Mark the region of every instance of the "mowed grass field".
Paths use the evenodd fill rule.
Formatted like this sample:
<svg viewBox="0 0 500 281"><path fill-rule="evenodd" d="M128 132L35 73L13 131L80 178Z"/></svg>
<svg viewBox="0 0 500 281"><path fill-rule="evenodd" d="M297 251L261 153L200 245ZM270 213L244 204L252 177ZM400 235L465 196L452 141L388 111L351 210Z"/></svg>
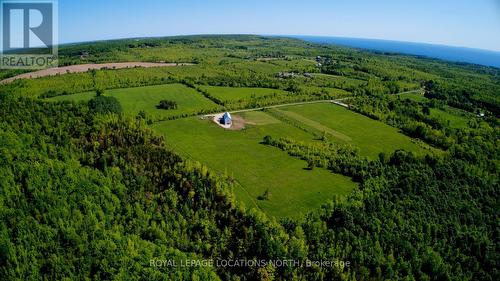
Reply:
<svg viewBox="0 0 500 281"><path fill-rule="evenodd" d="M187 87L181 84L167 84L165 85L151 86L132 88L117 89L105 91L104 95L115 97L119 101L123 108L124 113L131 116L136 116L140 111L144 111L150 117L154 120L182 114L195 114L202 110L217 109L218 105L206 98L195 90ZM46 99L52 101L72 100L75 101L87 101L95 96L95 92L87 92L75 94L55 97ZM165 110L156 108L160 101L165 99L177 102L178 108L174 110Z"/></svg>
<svg viewBox="0 0 500 281"><path fill-rule="evenodd" d="M412 139L398 132L396 128L390 126L349 110L343 107L326 103L314 104L300 105L280 108L281 112L288 113L287 116L296 120L307 126L309 126L321 131L326 131L331 136L331 141L338 141L344 143L349 143L359 148L361 154L375 160L380 152L391 153L398 149L403 149L414 152L418 154L428 153L431 148ZM326 130L325 127L331 129Z"/></svg>
<svg viewBox="0 0 500 281"><path fill-rule="evenodd" d="M248 125L246 129L239 131L224 130L210 120L201 120L195 117L157 123L152 127L157 131L165 136L167 142L177 152L184 156L201 162L221 173L226 173L237 181L234 190L237 200L244 202L246 206L259 208L271 216L280 217L298 217L320 206L336 195L347 195L356 185L350 178L332 173L324 169L307 170L305 161L290 156L281 150L261 144L264 136L269 135L276 137L292 137L296 139L312 141L311 135L296 128L284 123L261 111L241 113ZM257 200L259 196L263 194L269 188L270 200Z"/></svg>
<svg viewBox="0 0 500 281"><path fill-rule="evenodd" d="M277 89L263 88L250 88L246 87L238 88L229 87L211 86L199 86L203 89L209 92L213 96L220 100L227 102L231 102L238 101L245 99L246 100L250 98L255 97L277 95L284 95L288 94L286 91Z"/></svg>

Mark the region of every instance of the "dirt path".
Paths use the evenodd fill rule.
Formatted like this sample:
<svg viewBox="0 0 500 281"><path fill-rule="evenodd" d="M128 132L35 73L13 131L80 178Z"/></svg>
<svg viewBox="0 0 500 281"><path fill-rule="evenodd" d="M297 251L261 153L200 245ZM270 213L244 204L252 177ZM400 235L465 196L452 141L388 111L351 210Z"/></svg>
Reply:
<svg viewBox="0 0 500 281"><path fill-rule="evenodd" d="M302 102L291 103L275 105L268 106L255 108L238 110L234 111L232 111L228 112L232 114L235 113L239 113L255 111L259 111L264 109L268 109L275 108L291 106L300 105L310 104L323 103L331 103L339 105L345 107L349 108L349 105L341 102L342 100L346 100L350 97L345 97L347 98L342 98L334 100L321 100ZM208 118L218 115L219 114L208 114L204 116Z"/></svg>
<svg viewBox="0 0 500 281"><path fill-rule="evenodd" d="M45 69L27 73L22 74L9 78L0 81L0 83L10 83L18 79L22 79L37 78L41 77L58 75L70 73L79 73L86 72L89 70L95 69L97 70L106 68L107 69L118 69L140 67L148 68L153 67L170 67L177 66L194 65L189 63L161 63L139 62L123 62L121 63L115 63L93 64L84 64L53 68Z"/></svg>
<svg viewBox="0 0 500 281"><path fill-rule="evenodd" d="M230 125L223 125L219 123L220 118L222 117L224 113L220 113L210 114L204 115L202 118L210 119L221 127L225 129L232 130L241 130L245 128L246 121L240 116L235 114L254 111L259 111L263 109L276 109L282 107L301 105L309 104L324 103L331 103L348 108L350 106L340 101L350 98L348 97L335 100L321 100L302 102L291 103L275 105L263 107L247 109L232 111L228 113L232 113L233 123Z"/></svg>
<svg viewBox="0 0 500 281"><path fill-rule="evenodd" d="M419 89L407 91L402 92L394 94L395 95L399 95L411 93L416 93L421 94L423 95L425 91L422 87L421 89Z"/></svg>
<svg viewBox="0 0 500 281"><path fill-rule="evenodd" d="M228 129L231 130L236 130L236 131L244 129L245 127L246 122L245 121L241 116L237 115L233 115L232 118L232 126Z"/></svg>

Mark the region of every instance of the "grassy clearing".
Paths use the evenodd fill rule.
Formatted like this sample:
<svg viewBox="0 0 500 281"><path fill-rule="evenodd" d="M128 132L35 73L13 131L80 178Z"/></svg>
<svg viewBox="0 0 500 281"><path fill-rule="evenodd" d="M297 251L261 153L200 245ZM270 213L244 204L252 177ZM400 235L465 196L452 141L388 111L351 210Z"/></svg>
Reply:
<svg viewBox="0 0 500 281"><path fill-rule="evenodd" d="M336 88L323 87L311 86L301 86L301 89L306 93L310 94L327 93L332 98L341 98L345 97L352 96L352 93L348 92L348 91Z"/></svg>
<svg viewBox="0 0 500 281"><path fill-rule="evenodd" d="M468 127L468 123L471 118L474 118L474 115L468 112L455 108L449 106L445 106L441 109L437 108L431 108L431 116L439 119L443 121L453 128L464 128ZM405 94L393 95L390 97L393 99L407 99L418 102L427 102L429 99L422 94L418 93L403 93Z"/></svg>
<svg viewBox="0 0 500 281"><path fill-rule="evenodd" d="M236 101L247 100L253 97L269 96L274 95L286 95L288 92L281 90L277 89L261 88L244 88L246 87L238 88L229 87L207 86L199 86L203 89L209 92L213 96L220 100L227 102Z"/></svg>
<svg viewBox="0 0 500 281"><path fill-rule="evenodd" d="M247 122L247 128L241 131L223 130L211 121L189 118L157 123L153 128L165 136L174 150L186 157L200 161L215 170L233 177L236 181L234 191L238 200L243 202L248 206L257 206L270 215L278 217L297 217L319 206L335 195L345 195L355 188L355 184L349 178L331 173L323 169L317 169L310 171L305 169L306 163L271 147L260 144L265 135L276 137L289 137L297 140L314 141L313 132L326 132L331 140L352 144L360 149L361 154L371 158L376 158L380 152L390 153L400 148L420 153L427 152L420 144L401 134L394 128L338 106L330 104L309 104L307 105L291 106L273 110L300 124L300 126L275 118L273 114L261 111L239 113ZM270 200L263 201L256 199L268 189L271 195Z"/></svg>
<svg viewBox="0 0 500 281"><path fill-rule="evenodd" d="M419 153L426 153L423 146L410 138L398 132L397 129L354 112L342 107L331 104L310 104L280 108L281 110L291 112L288 116L296 119L304 124L323 131L323 127L327 127L339 134L346 136L350 139L337 137L333 134L336 140L353 144L355 146L359 147L361 154L373 159L377 157L380 152L391 153L398 149L403 149Z"/></svg>
<svg viewBox="0 0 500 281"><path fill-rule="evenodd" d="M278 124L282 122L279 120L262 111L248 111L250 112L246 112L238 113L239 116L243 117L247 124L251 125L258 126L273 124Z"/></svg>
<svg viewBox="0 0 500 281"><path fill-rule="evenodd" d="M313 67L314 69L316 66L316 61L309 59L293 59L287 60L280 59L276 60L271 60L267 63L279 66L283 69L287 69L291 71L296 70L296 72L301 72L305 69Z"/></svg>
<svg viewBox="0 0 500 281"><path fill-rule="evenodd" d="M180 84L166 84L168 85L151 86L132 88L117 89L106 91L105 94L117 98L123 108L124 113L135 117L140 111L144 111L148 116L154 120L176 116L182 114L195 114L202 110L215 109L217 105L204 97L195 90ZM92 92L83 93L63 96L58 96L47 100L54 101L69 100L80 101L88 101L96 94ZM162 99L175 101L178 105L178 109L170 110L157 109L156 107Z"/></svg>
<svg viewBox="0 0 500 281"><path fill-rule="evenodd" d="M277 120L263 112L256 111L241 114L246 120L257 124L241 131L233 131L223 130L211 121L189 118L162 122L155 124L153 128L165 136L172 148L183 156L200 161L215 170L229 175L235 178L237 182L234 191L238 200L243 202L248 206L257 206L270 215L278 217L297 217L319 206L336 195L344 195L350 192L356 185L347 177L334 174L324 169L306 170L306 163L272 147L266 146L260 143L265 135L271 135L275 137L292 137L299 140L313 140L311 135ZM268 189L270 193L270 199L263 201L256 199Z"/></svg>
<svg viewBox="0 0 500 281"><path fill-rule="evenodd" d="M324 133L339 140L343 142L349 142L353 140L348 136L323 125L320 123L305 117L292 111L281 110L277 109L272 110L279 114L283 114L285 118L289 118L293 120L298 121L301 125L305 125L306 129L308 127L315 129L308 131L313 132L318 136L320 136Z"/></svg>
<svg viewBox="0 0 500 281"><path fill-rule="evenodd" d="M342 88L350 86L353 87L357 87L366 84L366 81L359 79L343 76L333 75L329 74L315 73L314 76L314 82L316 85L320 85L330 87L338 87Z"/></svg>
<svg viewBox="0 0 500 281"><path fill-rule="evenodd" d="M445 121L450 127L455 128L465 128L469 126L468 123L471 118L476 118L473 114L454 108L450 107L446 107L442 109L431 108L431 116Z"/></svg>
<svg viewBox="0 0 500 281"><path fill-rule="evenodd" d="M75 94L58 96L45 99L48 101L66 101L83 102L87 102L95 96L97 94L94 92L86 92L82 93L79 93Z"/></svg>
<svg viewBox="0 0 500 281"><path fill-rule="evenodd" d="M429 100L422 94L418 93L403 93L405 94L393 95L390 97L395 99L399 98L402 100L408 99L413 101L420 102L425 102Z"/></svg>
<svg viewBox="0 0 500 281"><path fill-rule="evenodd" d="M237 63L227 66L228 67L233 70L236 71L242 72L249 71L253 73L258 73L263 74L272 75L281 71L282 71L283 68L270 62L258 61L242 61L244 62Z"/></svg>

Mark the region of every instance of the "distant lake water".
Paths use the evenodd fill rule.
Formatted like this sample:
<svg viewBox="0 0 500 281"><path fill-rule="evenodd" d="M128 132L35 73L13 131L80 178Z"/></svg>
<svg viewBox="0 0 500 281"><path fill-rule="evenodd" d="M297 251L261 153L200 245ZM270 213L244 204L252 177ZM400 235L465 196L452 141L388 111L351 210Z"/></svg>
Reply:
<svg viewBox="0 0 500 281"><path fill-rule="evenodd" d="M414 55L441 59L456 62L463 62L497 67L500 68L500 52L478 49L429 44L395 41L386 40L333 37L311 36L290 36L292 37L304 40L312 43L331 44L378 51Z"/></svg>

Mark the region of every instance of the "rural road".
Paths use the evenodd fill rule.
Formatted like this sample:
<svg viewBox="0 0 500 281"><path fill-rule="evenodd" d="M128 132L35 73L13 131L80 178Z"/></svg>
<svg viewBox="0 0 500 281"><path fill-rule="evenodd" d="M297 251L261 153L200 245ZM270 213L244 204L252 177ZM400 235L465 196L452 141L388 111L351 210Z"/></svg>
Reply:
<svg viewBox="0 0 500 281"><path fill-rule="evenodd" d="M413 93L420 93L424 92L424 89L423 88L419 89L413 90L402 92L395 94L393 95L399 95Z"/></svg>
<svg viewBox="0 0 500 281"><path fill-rule="evenodd" d="M308 104L323 103L333 103L347 108L350 106L340 101L347 99L348 97L344 98L343 98L335 100L320 100L314 101L300 102L283 104L275 105L268 106L255 108L238 110L233 111L229 111L229 113L233 114L234 113L240 113L253 111L257 111L265 109L277 108L282 107L300 105ZM210 117L219 114L224 114L222 113L215 113L213 114L209 114L203 116L205 117Z"/></svg>
<svg viewBox="0 0 500 281"><path fill-rule="evenodd" d="M233 111L229 111L229 113L241 113L246 112L264 110L262 109L276 108L289 106L300 105L308 104L321 103L332 103L346 108L350 108L348 104L341 102L344 100L349 99L349 97L344 97L346 98L342 98L333 100L320 100L304 102L289 103L285 104L274 105L262 107L247 109ZM412 90L398 93L393 95L399 95L411 93L420 93L424 91L424 89L415 89L417 90ZM208 114L203 116L208 117L216 115L217 114ZM223 113L218 113L221 114Z"/></svg>

